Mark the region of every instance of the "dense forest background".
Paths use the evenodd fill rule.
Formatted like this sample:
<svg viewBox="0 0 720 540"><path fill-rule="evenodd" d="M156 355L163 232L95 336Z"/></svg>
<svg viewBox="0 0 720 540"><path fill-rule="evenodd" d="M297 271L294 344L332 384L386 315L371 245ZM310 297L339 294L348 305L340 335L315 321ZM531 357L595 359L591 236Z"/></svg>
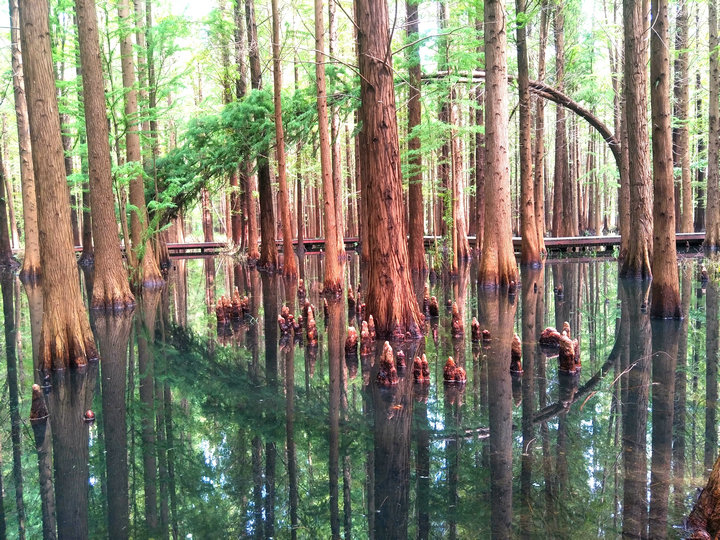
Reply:
<svg viewBox="0 0 720 540"><path fill-rule="evenodd" d="M245 5L221 0L217 3L137 1L128 20L120 21L115 2L102 2L97 5L113 168L113 186L117 208L126 207L129 180L138 170L126 157L120 41L126 35L133 37L140 110L130 121L141 125L142 161L148 205L157 230L181 215L182 233L173 226L169 240L216 240L232 239L231 209L235 203L242 218L234 242L245 248L247 221L245 191L257 196L257 184L238 182L239 165L249 163L246 173L253 175L258 159L269 158L275 198L277 194L277 158L274 126L271 3L256 1L252 20ZM482 189L483 101L482 2L398 2L389 7L400 141L405 187L421 173L425 233L447 238L432 248L433 264L438 264L444 247L453 250L448 231L457 212L450 203L457 192L467 234L482 237ZM617 2L531 2L521 14L508 4L508 73L517 75L516 28L526 29L530 78L562 92L617 134L619 127L623 37L622 6ZM618 232L620 174L612 153L599 132L575 113L558 108L553 102L533 97L532 137L535 166L542 190L546 230L556 236ZM316 98L316 47L312 4L294 2L279 4L283 116L290 210L294 237L301 225L305 237L323 237L322 192ZM672 2L669 10L674 89L673 98L677 228L684 231L703 230L706 191L709 67L709 35L707 2ZM341 188L342 228L347 237L358 237L357 113L360 89L352 2L331 2L325 9L327 87L334 172ZM83 222L88 221L87 149L73 2L52 1L50 19L54 63L72 200L75 243L82 246ZM20 247L23 235L20 175L11 83L10 36L6 34L2 69L7 75L0 108L4 177L8 196L13 246ZM510 154L514 234L520 233L520 181L517 83L510 80ZM418 126L408 127L409 102L412 89L419 89L422 113ZM418 31L408 26L407 9L418 9ZM248 32L248 21L257 27L257 59ZM420 85L414 86L412 68L420 59ZM260 77L251 76L254 60L259 60ZM280 238L280 211L274 213ZM419 150L409 142L418 136Z"/></svg>

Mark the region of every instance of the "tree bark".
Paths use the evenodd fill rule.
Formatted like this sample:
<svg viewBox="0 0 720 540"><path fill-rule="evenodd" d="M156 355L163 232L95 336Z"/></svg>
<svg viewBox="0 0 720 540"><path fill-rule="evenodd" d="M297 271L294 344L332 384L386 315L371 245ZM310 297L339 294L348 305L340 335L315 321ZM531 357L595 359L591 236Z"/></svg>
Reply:
<svg viewBox="0 0 720 540"><path fill-rule="evenodd" d="M545 104L543 99L536 99L535 126L534 169L534 177L533 181L536 229L538 240L538 249L542 255L546 252L544 239L545 231L545 211L544 188L545 183L544 166L545 141L544 120L544 112ZM542 0L541 7L541 16L539 32L538 69L537 82L544 83L546 67L545 51L548 37L548 0Z"/></svg>
<svg viewBox="0 0 720 540"><path fill-rule="evenodd" d="M24 232L25 240L23 264L20 274L22 279L35 280L41 274L38 229L37 204L35 192L35 180L32 159L28 114L24 82L24 73L20 41L20 26L18 0L9 0L9 9L10 13L13 85L15 102L15 110L18 139L21 183L22 187Z"/></svg>
<svg viewBox="0 0 720 540"><path fill-rule="evenodd" d="M128 254L133 265L133 280L145 287L160 287L163 282L155 257L152 245L148 236L148 219L145 198L143 177L142 173L130 180L130 203L135 207L131 212L131 225L132 255ZM128 163L135 162L140 163L141 155L140 136L137 123L138 111L133 45L131 31L126 31L121 37L120 43L121 55L122 75L124 91L124 104L126 139L126 157ZM130 18L129 0L121 0L117 7L122 27L134 28Z"/></svg>
<svg viewBox="0 0 720 540"><path fill-rule="evenodd" d="M28 101L29 123L33 153L33 166L38 179L37 192L41 265L44 270L43 291L44 309L38 360L45 369L84 365L88 360L98 357L78 282L70 219L68 186L64 173L63 154L48 25L48 6L46 0L31 0L23 3L20 14L20 24L27 76L25 82Z"/></svg>
<svg viewBox="0 0 720 540"><path fill-rule="evenodd" d="M671 128L672 118L670 103L670 64L667 44L669 36L668 27L668 0L652 0L651 17L653 21L653 30L651 34L651 62L650 66L651 90L653 166L654 193L653 198L653 236L651 300L650 312L652 317L661 318L682 318L680 298L675 233L675 214Z"/></svg>
<svg viewBox="0 0 720 540"><path fill-rule="evenodd" d="M517 281L517 269L512 241L510 186L508 146L508 93L506 47L507 39L505 27L506 15L503 4L498 0L485 0L485 23L486 95L485 123L486 127L486 177L485 196L486 204L483 251L479 274L479 283L485 287L509 286L511 282Z"/></svg>
<svg viewBox="0 0 720 540"><path fill-rule="evenodd" d="M1 149L0 152L0 268L4 268L9 269L17 266L17 262L14 258L12 248L10 236L10 226L8 218L7 198L5 178L5 168Z"/></svg>
<svg viewBox="0 0 720 540"><path fill-rule="evenodd" d="M688 13L687 2L677 2L675 46L675 55L674 70L675 74L674 83L675 111L674 115L678 123L673 129L673 155L674 167L679 168L681 172L680 190L682 203L682 208L679 231L684 232L693 232L693 207L690 154L688 121L689 117L689 88Z"/></svg>
<svg viewBox="0 0 720 540"><path fill-rule="evenodd" d="M554 237L563 236L570 236L569 221L568 217L573 208L566 207L570 201L565 195L569 181L568 176L567 128L564 107L556 107L556 114L554 181L553 189L552 232ZM563 4L555 1L553 23L556 54L555 62L556 74L556 87L560 92L564 92L564 17L562 12Z"/></svg>
<svg viewBox="0 0 720 540"><path fill-rule="evenodd" d="M421 122L421 103L420 99L421 79L420 51L419 44L409 46L407 55L408 69L408 155L409 241L409 258L411 271L421 273L427 270L424 246L424 224L422 184L422 159L420 138L413 135L413 131ZM407 41L412 43L418 39L419 31L418 4L416 0L406 0L407 20Z"/></svg>
<svg viewBox="0 0 720 540"><path fill-rule="evenodd" d="M331 142L329 130L325 70L323 7L323 0L315 0L315 50L318 120L318 134L320 150L321 174L324 202L325 263L325 271L323 289L326 294L337 295L341 294L343 282L343 267L339 259L341 254L338 249L338 237L340 233L337 221L336 204L332 168Z"/></svg>
<svg viewBox="0 0 720 540"><path fill-rule="evenodd" d="M99 34L95 4L93 0L76 0L75 4L82 71L85 120L87 135L88 156L93 235L95 242L95 262L93 296L91 302L92 308L119 309L131 308L136 303L130 290L127 273L124 267L118 239L112 184L111 163L103 79L99 45Z"/></svg>
<svg viewBox="0 0 720 540"><path fill-rule="evenodd" d="M630 211L633 218L632 225L627 232L629 236L628 249L620 261L620 277L630 277L638 279L652 279L650 260L652 254L653 227L651 211L652 205L652 196L650 176L649 148L647 109L647 40L648 36L647 19L647 12L644 8L645 0L638 2L630 0L623 0L623 12L625 39L625 109L628 137L629 173L630 183Z"/></svg>
<svg viewBox="0 0 720 540"><path fill-rule="evenodd" d="M463 164L463 156L461 138L457 131L460 120L459 104L457 100L456 91L453 87L450 92L450 104L449 117L451 138L450 145L452 196L452 211L453 259L452 272L456 274L459 270L459 264L469 258L470 252L466 226L462 168Z"/></svg>
<svg viewBox="0 0 720 540"><path fill-rule="evenodd" d="M274 271L278 264L278 256L275 235L275 221L269 163L269 147L261 150L257 160L257 188L259 193L260 213L260 227L261 245L257 260L258 266L267 270ZM254 0L246 0L246 18L250 72L251 89L261 89L262 81ZM250 198L251 207L248 211L253 211L254 201ZM255 259L249 251L248 258Z"/></svg>
<svg viewBox="0 0 720 540"><path fill-rule="evenodd" d="M278 181L279 185L278 198L278 210L281 216L283 239L283 276L293 279L297 278L297 265L293 248L290 211L289 192L287 181L285 143L282 115L281 93L282 89L282 77L280 53L280 24L277 0L272 0L272 40L274 107L276 140L276 153L278 169Z"/></svg>
<svg viewBox="0 0 720 540"><path fill-rule="evenodd" d="M336 215L336 226L338 231L336 237L338 255L342 261L346 259L344 239L345 235L345 221L343 213L343 193L340 138L340 117L337 105L331 102L329 116L332 171L334 202L334 207ZM337 52L338 32L336 14L336 2L328 2L328 28L329 46L328 50L330 58L336 58Z"/></svg>
<svg viewBox="0 0 720 540"><path fill-rule="evenodd" d="M398 333L421 336L421 316L410 278L403 204L393 76L386 0L355 0L358 37L359 66L361 75L360 150L362 194L366 215L368 252L368 276L366 292L366 313L374 315L378 337L389 337L395 329Z"/></svg>
<svg viewBox="0 0 720 540"><path fill-rule="evenodd" d="M720 171L718 163L720 156L720 128L718 124L720 120L720 63L718 59L718 46L720 42L718 38L717 5L711 2L708 7L709 15L709 29L710 33L709 46L710 55L709 66L709 105L707 165L707 205L705 247L710 250L717 250L720 246L720 188L718 184L720 180Z"/></svg>
<svg viewBox="0 0 720 540"><path fill-rule="evenodd" d="M520 196L521 214L521 263L525 265L538 266L542 264L537 228L535 194L535 190L532 167L531 113L530 108L529 73L529 67L526 37L526 28L524 24L519 24L516 29L517 43L518 72L519 112L519 143L521 192ZM516 12L524 15L527 9L525 0L516 0Z"/></svg>

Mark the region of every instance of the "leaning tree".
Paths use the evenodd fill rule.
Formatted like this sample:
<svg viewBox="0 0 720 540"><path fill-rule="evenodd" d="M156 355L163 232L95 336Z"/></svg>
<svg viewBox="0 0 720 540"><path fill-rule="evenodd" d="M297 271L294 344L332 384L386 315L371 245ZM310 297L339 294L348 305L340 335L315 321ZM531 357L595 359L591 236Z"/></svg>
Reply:
<svg viewBox="0 0 720 540"><path fill-rule="evenodd" d="M498 0L485 0L485 37L486 87L485 132L486 136L485 183L485 218L483 252L479 274L480 285L491 287L506 286L517 279L517 268L512 241L511 218L511 202L508 145L508 102L506 13L502 2Z"/></svg>
<svg viewBox="0 0 720 540"><path fill-rule="evenodd" d="M24 0L20 8L20 23L22 46L25 57L25 84L27 96L33 163L37 181L38 220L41 262L43 277L43 315L38 360L45 369L83 365L98 355L80 290L75 259L70 215L69 190L65 174L57 98L53 69L48 17L49 10L47 0Z"/></svg>
<svg viewBox="0 0 720 540"><path fill-rule="evenodd" d="M358 41L359 68L361 81L361 104L359 115L361 126L359 141L362 177L361 190L366 216L366 231L368 262L366 293L366 312L374 316L379 337L408 332L415 337L420 335L421 314L414 293L410 276L400 165L399 147L387 5L386 0L355 0Z"/></svg>

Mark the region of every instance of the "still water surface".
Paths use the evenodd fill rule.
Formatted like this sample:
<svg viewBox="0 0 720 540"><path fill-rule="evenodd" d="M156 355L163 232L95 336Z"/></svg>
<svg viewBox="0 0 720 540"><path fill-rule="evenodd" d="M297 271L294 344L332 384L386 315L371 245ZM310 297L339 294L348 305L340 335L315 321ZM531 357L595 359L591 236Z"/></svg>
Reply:
<svg viewBox="0 0 720 540"><path fill-rule="evenodd" d="M45 382L33 368L32 348L41 315L40 292L9 279L3 285L5 363L0 369L3 384L0 403L3 512L1 523L8 537L42 538L56 530L65 538L486 538L680 537L683 522L717 454L718 284L697 282L697 261L683 260L680 268L684 321L649 321L645 306L647 287L618 281L616 261L549 263L544 270L525 273L515 298L479 290L474 283L475 268L465 268L458 278L429 280L430 291L441 303L440 317L429 322L425 341L398 345L409 360L425 352L430 363L430 385L414 385L410 367L400 373L400 384L388 390L375 384L381 342L370 355L345 356L346 326L359 325L345 303L331 304L325 319L319 294L320 258L307 255L304 266L308 297L318 308L319 347L281 338L276 319L284 302L299 316L300 305L295 286L224 259L174 259L165 290L145 295L132 317L93 316L93 326L103 360L84 369L55 374ZM581 343L582 372L577 376L558 374L557 359L536 341L545 326L561 327L565 320ZM248 317L218 328L212 306L236 287L250 298ZM33 428L28 420L32 382L45 383L51 429ZM466 385L443 384L443 367L449 355L468 371ZM466 338L452 339L447 299L458 301L465 320ZM510 344L514 331L521 337L524 374L510 375ZM471 344L470 321L474 315L494 337L489 344ZM361 277L355 257L347 263L347 283L356 286ZM95 412L94 424L82 421L87 408ZM92 286L91 275L85 275L84 287Z"/></svg>

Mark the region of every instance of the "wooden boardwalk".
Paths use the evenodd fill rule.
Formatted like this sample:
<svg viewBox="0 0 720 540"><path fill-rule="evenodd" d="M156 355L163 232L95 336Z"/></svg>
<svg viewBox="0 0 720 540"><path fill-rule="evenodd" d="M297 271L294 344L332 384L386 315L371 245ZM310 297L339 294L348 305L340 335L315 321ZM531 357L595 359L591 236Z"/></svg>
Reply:
<svg viewBox="0 0 720 540"><path fill-rule="evenodd" d="M608 235L606 236L553 237L545 237L545 244L548 252L564 252L570 250L581 251L612 251L615 247L620 245L620 235ZM171 256L203 256L216 255L227 249L228 245L224 242L186 242L184 243L168 243L167 248ZM701 233L677 233L676 238L678 250L691 249L698 249L702 247L705 234ZM306 253L313 253L322 252L324 245L324 238L308 238L303 241ZM358 249L360 242L358 237L346 237L344 241L347 250ZM424 241L426 249L434 246L436 242L441 243L443 237L425 236ZM519 253L521 245L521 237L513 237L514 250ZM468 236L471 247L475 245L477 239L473 236ZM76 251L82 251L82 246L76 246ZM297 247L297 240L293 238L293 244ZM282 240L277 240L278 245L282 246Z"/></svg>

